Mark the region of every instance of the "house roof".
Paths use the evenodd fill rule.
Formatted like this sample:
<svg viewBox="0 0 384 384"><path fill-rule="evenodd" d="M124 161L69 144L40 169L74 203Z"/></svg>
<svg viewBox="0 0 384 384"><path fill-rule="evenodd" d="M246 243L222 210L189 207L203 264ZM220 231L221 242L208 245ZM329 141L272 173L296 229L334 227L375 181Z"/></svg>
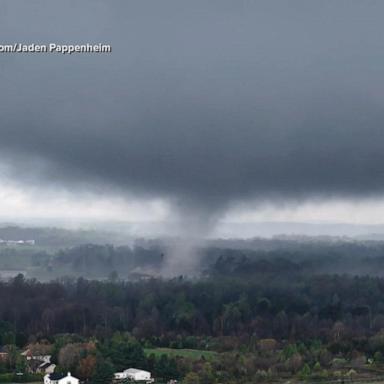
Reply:
<svg viewBox="0 0 384 384"><path fill-rule="evenodd" d="M66 374L60 373L53 373L49 374L50 381L51 380L59 380L67 376Z"/></svg>
<svg viewBox="0 0 384 384"><path fill-rule="evenodd" d="M137 373L147 373L149 374L150 372L139 369L134 368L130 368L123 371L126 373L134 374Z"/></svg>
<svg viewBox="0 0 384 384"><path fill-rule="evenodd" d="M29 360L28 362L28 366L33 369L35 370L44 362L37 360Z"/></svg>

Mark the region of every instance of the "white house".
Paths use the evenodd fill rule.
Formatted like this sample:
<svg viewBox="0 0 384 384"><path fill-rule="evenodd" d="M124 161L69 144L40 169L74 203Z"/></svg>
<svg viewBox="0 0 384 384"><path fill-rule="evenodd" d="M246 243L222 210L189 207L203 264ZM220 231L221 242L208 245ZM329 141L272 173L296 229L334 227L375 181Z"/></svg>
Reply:
<svg viewBox="0 0 384 384"><path fill-rule="evenodd" d="M77 377L72 376L70 372L69 371L67 375L58 373L54 373L48 374L44 376L44 384L79 384L79 379L75 378Z"/></svg>
<svg viewBox="0 0 384 384"><path fill-rule="evenodd" d="M153 382L153 379L151 379L151 373L147 371L142 370L133 368L130 368L123 371L124 372L119 372L115 373L115 379L118 380L129 379L134 381L138 381Z"/></svg>
<svg viewBox="0 0 384 384"><path fill-rule="evenodd" d="M127 379L127 375L124 371L122 372L116 372L114 375L114 376L116 380L120 380Z"/></svg>

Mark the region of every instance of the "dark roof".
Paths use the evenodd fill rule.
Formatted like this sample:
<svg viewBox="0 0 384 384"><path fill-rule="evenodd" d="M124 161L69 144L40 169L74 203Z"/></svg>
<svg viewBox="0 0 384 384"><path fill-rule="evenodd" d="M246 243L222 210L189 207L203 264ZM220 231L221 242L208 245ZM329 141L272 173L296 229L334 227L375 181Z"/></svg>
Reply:
<svg viewBox="0 0 384 384"><path fill-rule="evenodd" d="M66 374L60 373L53 373L49 375L50 380L59 380L67 376Z"/></svg>
<svg viewBox="0 0 384 384"><path fill-rule="evenodd" d="M36 369L40 366L43 362L39 360L29 360L28 362L28 366L33 369L35 370Z"/></svg>

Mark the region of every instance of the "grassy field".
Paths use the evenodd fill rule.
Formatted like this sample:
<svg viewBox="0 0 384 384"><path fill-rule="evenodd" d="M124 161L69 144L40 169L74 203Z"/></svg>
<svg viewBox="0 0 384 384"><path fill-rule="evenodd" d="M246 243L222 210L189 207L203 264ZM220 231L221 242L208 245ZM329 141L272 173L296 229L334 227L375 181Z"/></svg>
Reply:
<svg viewBox="0 0 384 384"><path fill-rule="evenodd" d="M190 358L196 360L200 359L204 356L205 359L210 360L217 358L217 352L204 350L184 349L160 348L146 348L144 350L146 355L154 354L158 356L165 354L171 357L175 357L177 356Z"/></svg>

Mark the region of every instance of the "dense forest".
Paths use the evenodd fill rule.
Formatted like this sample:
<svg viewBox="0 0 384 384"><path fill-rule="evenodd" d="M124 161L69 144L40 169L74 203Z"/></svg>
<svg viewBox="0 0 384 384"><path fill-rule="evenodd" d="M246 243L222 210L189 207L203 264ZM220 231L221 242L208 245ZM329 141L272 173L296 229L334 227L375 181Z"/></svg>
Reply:
<svg viewBox="0 0 384 384"><path fill-rule="evenodd" d="M68 279L47 283L41 283L35 280L26 280L20 275L8 282L1 282L0 313L1 319L11 325L16 335L22 339L31 335L48 337L58 333L77 333L85 336L110 334L116 331L131 332L136 336L167 347L174 336L245 337L270 338L301 341L313 338L329 342L334 338L334 327L343 324L343 331L338 333L366 337L370 337L384 326L384 280L376 277L362 277L323 275L308 278L302 277L291 278L288 271L286 277L271 274L252 279L242 279L223 277L215 277L197 281L190 281L180 278L168 281L158 279L136 282L74 280Z"/></svg>
<svg viewBox="0 0 384 384"><path fill-rule="evenodd" d="M93 361L100 361L115 370L132 365L150 369L156 375L165 379L184 378L185 383L250 382L294 375L299 378L327 378L333 375L363 373L369 368L374 373L380 372L384 357L384 279L378 277L322 274L308 277L286 260L278 258L272 262L258 261L249 270L248 260L241 260L247 265L246 274L241 267L233 268L233 258L222 257L217 260L210 276L196 280L190 280L180 277L172 280L152 279L133 282L119 281L116 277L107 281L96 281L68 278L46 283L26 279L21 275L7 282L0 283L1 344L21 348L30 343L48 344L56 354L56 360L67 368L66 364L57 360L60 350ZM75 371L85 379L95 375L93 371L87 375L82 372L81 360L68 357ZM202 354L197 360L183 356L184 350L200 350ZM180 351L181 355L169 354L169 350ZM204 356L203 351L210 351L208 357ZM168 351L159 355L160 350Z"/></svg>
<svg viewBox="0 0 384 384"><path fill-rule="evenodd" d="M7 239L27 239L34 235L38 237L34 246L25 245L11 246L0 245L0 276L15 276L20 273L29 278L35 278L41 281L49 281L69 276L77 278L82 277L90 279L109 279L113 276L122 280L131 280L161 276L164 269L171 267L166 262L172 247L179 239L144 239L126 240L130 245L88 243L78 244L83 233L87 240L87 235L98 236L98 232L70 231L55 229L33 229L13 227L0 228L0 235ZM224 275L251 276L255 274L278 273L280 268L290 273L313 274L340 274L381 276L384 265L384 242L371 240L359 241L349 238L315 237L277 237L269 239L257 238L247 240L211 240L205 242L194 250L197 261L195 275L199 277L205 277L219 274ZM67 245L58 246L62 243Z"/></svg>
<svg viewBox="0 0 384 384"><path fill-rule="evenodd" d="M199 250L200 256L195 277L177 276L170 279L161 276L169 248L163 240L138 240L131 245L86 244L55 248L48 246L0 246L0 270L15 272L14 277L0 278L0 347L8 353L8 360L0 362L0 381L18 380L29 376L15 376L17 372L29 372L19 354L26 348L48 351L60 372L70 370L80 378L91 383L108 383L117 370L133 367L150 370L159 383L175 379L187 384L231 383L251 383L286 379L305 380L345 380L379 377L384 374L384 243L380 241L359 241L343 238L276 238L272 239L232 240L217 240L205 243Z"/></svg>

